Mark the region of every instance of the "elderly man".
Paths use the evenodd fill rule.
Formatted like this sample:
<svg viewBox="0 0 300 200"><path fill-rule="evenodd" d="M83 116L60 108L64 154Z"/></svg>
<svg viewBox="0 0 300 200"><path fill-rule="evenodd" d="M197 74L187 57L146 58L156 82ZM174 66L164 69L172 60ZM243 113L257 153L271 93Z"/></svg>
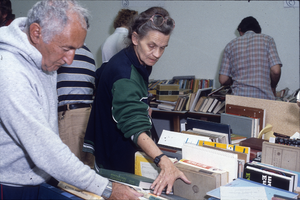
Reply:
<svg viewBox="0 0 300 200"><path fill-rule="evenodd" d="M58 133L57 116L56 71L63 64L71 64L74 58L75 50L83 46L88 27L88 12L74 1L68 0L48 0L36 3L28 13L28 17L15 19L9 26L0 28L0 103L0 154L1 158L0 167L0 175L1 193L4 199L37 199L40 184L49 180L51 176L60 181L64 181L77 187L111 199L137 199L140 194L126 186L115 183L111 183L105 178L98 175L91 169L80 161L61 140Z"/></svg>

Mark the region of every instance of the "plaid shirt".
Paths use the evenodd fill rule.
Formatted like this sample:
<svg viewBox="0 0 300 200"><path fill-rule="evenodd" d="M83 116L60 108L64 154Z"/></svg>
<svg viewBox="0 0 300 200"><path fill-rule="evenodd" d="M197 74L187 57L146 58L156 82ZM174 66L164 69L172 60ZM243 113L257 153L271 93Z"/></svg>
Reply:
<svg viewBox="0 0 300 200"><path fill-rule="evenodd" d="M232 89L232 93L235 95L275 100L275 98L271 88L270 69L274 65L278 64L282 65L279 57L277 52L276 45L273 38L267 35L263 34L257 34L252 31L247 31L244 35L233 40L226 46L223 56L219 73L220 74L232 77L233 82Z"/></svg>

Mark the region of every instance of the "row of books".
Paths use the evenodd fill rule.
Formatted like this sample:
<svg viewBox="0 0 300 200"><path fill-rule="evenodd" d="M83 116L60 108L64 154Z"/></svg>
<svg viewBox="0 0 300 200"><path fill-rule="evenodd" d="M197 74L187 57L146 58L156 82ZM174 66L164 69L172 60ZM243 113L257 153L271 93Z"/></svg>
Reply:
<svg viewBox="0 0 300 200"><path fill-rule="evenodd" d="M195 112L211 113L215 114L219 113L223 113L225 110L225 100L219 99L218 98L202 96L200 98L195 106L194 110L191 110Z"/></svg>
<svg viewBox="0 0 300 200"><path fill-rule="evenodd" d="M189 76L175 76L171 79L170 80L166 79L160 80L153 80L149 81L148 89L151 90L155 90L158 84L175 84L179 85L179 89L182 91L185 90L189 92L187 93L196 93L198 89L213 87L214 81L213 79L198 79L193 75Z"/></svg>
<svg viewBox="0 0 300 200"><path fill-rule="evenodd" d="M174 102L171 101L157 100L156 101L157 104L155 105L158 109L170 111L184 111L199 112L204 113L219 114L224 112L225 110L225 102L224 100L220 100L216 98L208 97L201 97L198 104L197 105L194 110L191 110L190 108L193 101L190 95L186 95L182 96L178 96L180 97Z"/></svg>
<svg viewBox="0 0 300 200"><path fill-rule="evenodd" d="M187 95L178 95L178 98L176 102L172 101L173 102L163 101L156 101L158 102L157 106L159 109L171 111L182 111L199 112L204 113L219 114L224 112L225 110L225 96L226 92L222 94L217 92L222 91L221 89L225 89L222 87L213 91L211 87L207 88L201 89L198 89L196 93L191 93ZM159 105L159 103L161 103L164 105Z"/></svg>
<svg viewBox="0 0 300 200"><path fill-rule="evenodd" d="M271 166L272 165L266 163L250 162L249 157L250 151L250 147L233 145L224 143L208 141L209 140L197 140L194 136L195 131L198 133L204 130L194 129L192 135L189 130L185 132L177 133L167 131L168 134L162 134L162 139L160 139L159 144L182 150L182 158L175 164L187 177L193 183L189 185L180 180L176 180L174 184L174 194L189 199L205 199L203 198L209 196L221 199L219 194L215 196L215 190L220 191L220 187L224 186L228 187L237 180L246 182L250 185L255 185L258 187L264 188L263 191L268 191L266 199L270 199L275 195L280 195L291 198L297 198L297 195L296 191L299 191L300 185L299 177L300 172L295 171L284 168ZM240 194L238 191L237 194L242 195L238 198L245 197L244 194ZM210 136L210 140L216 136Z"/></svg>

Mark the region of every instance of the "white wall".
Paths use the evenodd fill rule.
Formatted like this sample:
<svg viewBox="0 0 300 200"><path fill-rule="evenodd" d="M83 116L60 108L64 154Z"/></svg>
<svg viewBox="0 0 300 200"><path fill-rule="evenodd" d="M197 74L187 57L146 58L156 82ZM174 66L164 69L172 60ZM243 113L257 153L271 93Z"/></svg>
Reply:
<svg viewBox="0 0 300 200"><path fill-rule="evenodd" d="M154 67L153 72L150 78L157 79L170 79L176 75L194 75L198 78L211 78L215 79L215 87L219 87L218 76L218 72L224 48L229 41L237 37L236 29L238 25L243 18L251 15L257 19L262 28L262 32L271 36L275 39L280 58L283 64L281 79L278 85L278 90L288 87L290 89L290 93L300 87L299 78L300 73L299 66L299 8L284 8L284 1L250 1L246 0L236 1L137 1L129 0L129 9L134 9L141 12L151 6L158 5L165 7L170 13L171 17L175 20L176 26L172 35L165 53ZM95 0L93 1L81 0L81 3L87 7L91 12L92 17L91 22L91 28L88 33L86 40L88 46L94 54L98 67L101 65L101 51L100 46L109 35L114 31L113 26L113 21L117 13L122 7L122 1L103 1ZM17 17L22 16L26 16L27 10L37 1L33 0L12 0L13 10Z"/></svg>

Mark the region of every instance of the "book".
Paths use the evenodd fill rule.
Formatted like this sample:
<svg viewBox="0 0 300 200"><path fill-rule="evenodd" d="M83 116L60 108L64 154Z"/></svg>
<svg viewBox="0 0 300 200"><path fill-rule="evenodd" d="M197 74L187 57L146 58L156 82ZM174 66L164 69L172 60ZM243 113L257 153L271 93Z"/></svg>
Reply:
<svg viewBox="0 0 300 200"><path fill-rule="evenodd" d="M178 101L177 100L179 97L179 95L161 95L157 94L156 97L158 100L174 101Z"/></svg>
<svg viewBox="0 0 300 200"><path fill-rule="evenodd" d="M179 111L180 111L181 108L184 100L183 97L179 97L177 101L177 103L175 107L176 109L174 110Z"/></svg>
<svg viewBox="0 0 300 200"><path fill-rule="evenodd" d="M214 98L210 97L206 98L208 99L206 104L205 105L205 106L202 111L202 112L206 113L214 100Z"/></svg>
<svg viewBox="0 0 300 200"><path fill-rule="evenodd" d="M183 133L175 132L173 131L163 130L158 142L158 144L162 145L176 148L181 149L184 143L187 142L195 144L200 140L203 140L210 141L210 138L206 136L194 135L187 134Z"/></svg>
<svg viewBox="0 0 300 200"><path fill-rule="evenodd" d="M238 178L236 179L222 187L233 187L237 189L235 191L237 192L244 188L243 192L240 197L244 197L248 195L247 191L251 192L255 192L255 190L250 190L244 187L252 188L250 187L262 187L264 188L266 193L267 199L273 199L271 198L275 195L279 195L284 196L290 198L297 199L298 194L297 193L293 193L285 190L273 187L249 180L242 178ZM207 193L208 196L213 197L217 199L219 199L221 198L220 193L220 188L217 188L208 192Z"/></svg>
<svg viewBox="0 0 300 200"><path fill-rule="evenodd" d="M161 171L159 167L154 164L153 159L152 159L143 152L137 151L135 154L135 174L141 176L153 179L154 180L156 179L160 172ZM170 160L174 163L178 161L176 158L172 158L170 157L166 154Z"/></svg>
<svg viewBox="0 0 300 200"><path fill-rule="evenodd" d="M177 84L158 84L156 87L156 99L158 100L175 101L178 99L179 95L179 85Z"/></svg>
<svg viewBox="0 0 300 200"><path fill-rule="evenodd" d="M226 94L230 94L232 91L231 92L231 87L229 86L222 86L214 90L210 93L207 95L211 97L218 98L220 100L225 101L225 98Z"/></svg>
<svg viewBox="0 0 300 200"><path fill-rule="evenodd" d="M230 104L226 104L226 113L230 114L234 114L242 116L250 117L254 118L258 118L259 120L259 131L260 131L265 127L265 123L266 113L265 109L256 108L252 107L245 106L241 106Z"/></svg>
<svg viewBox="0 0 300 200"><path fill-rule="evenodd" d="M171 104L165 103L161 103L157 105L157 108L162 110L173 111L175 107L176 106Z"/></svg>
<svg viewBox="0 0 300 200"><path fill-rule="evenodd" d="M270 168L280 170L286 172L290 172L297 175L296 177L295 175L295 182L296 184L294 185L298 186L295 188L299 190L297 191L300 191L299 188L300 190L300 171L295 171L279 167L264 163L254 161L252 162L251 163L256 165Z"/></svg>
<svg viewBox="0 0 300 200"><path fill-rule="evenodd" d="M230 127L229 125L225 124L224 124L213 122L201 120L188 117L186 123L186 128L187 130L195 128L197 128L212 131L223 133L225 133L229 135L231 134ZM231 141L231 139L229 136L228 138L228 142L230 145Z"/></svg>
<svg viewBox="0 0 300 200"><path fill-rule="evenodd" d="M209 99L210 98L206 97L201 105L200 109L199 107L199 112L203 112L203 111L207 104L209 100Z"/></svg>
<svg viewBox="0 0 300 200"><path fill-rule="evenodd" d="M250 149L254 149L262 151L262 146L263 142L266 142L264 141L268 142L268 140L266 140L258 138L248 138L240 142L241 147L242 146L246 146L252 148Z"/></svg>
<svg viewBox="0 0 300 200"><path fill-rule="evenodd" d="M187 184L180 179L178 179L175 181L173 186L174 190L173 190L175 195L180 196L187 199L203 199L207 192L211 190L221 186L222 185L221 181L221 174L213 171L209 171L192 165L187 165L181 162L179 162L175 163L175 165L179 170L183 172L186 176L192 183L193 184ZM225 177L228 173L224 171ZM223 185L227 184L224 181Z"/></svg>
<svg viewBox="0 0 300 200"><path fill-rule="evenodd" d="M253 137L255 127L254 126L254 120L253 118L235 115L225 113L221 113L221 116L220 123L230 125L231 129L233 134L241 135L246 137L248 138Z"/></svg>
<svg viewBox="0 0 300 200"><path fill-rule="evenodd" d="M195 99L196 93L190 93L189 99L186 105L186 109L184 110L190 110L191 107Z"/></svg>
<svg viewBox="0 0 300 200"><path fill-rule="evenodd" d="M220 86L219 88L212 90L213 91L206 96L211 96L216 93L220 91L225 88L227 87L225 86Z"/></svg>
<svg viewBox="0 0 300 200"><path fill-rule="evenodd" d="M210 93L212 91L212 87L207 88L199 89L198 89L195 96L193 103L191 106L189 111L193 112L198 101L199 101L200 97L205 96L207 96L209 92Z"/></svg>
<svg viewBox="0 0 300 200"><path fill-rule="evenodd" d="M292 192L293 192L297 189L298 185L298 175L300 172L296 173L282 168L276 168L271 166L265 165L262 164L254 161L255 162L247 163L245 166L245 167L250 166L258 169L261 170L272 173L287 177L292 179L290 182L290 187L286 187L286 186L281 187L279 188L286 189L284 187L289 188L288 190ZM281 182L277 183L275 184L281 184L279 183ZM275 179L271 180L274 181L274 180ZM276 187L275 185L274 187Z"/></svg>
<svg viewBox="0 0 300 200"><path fill-rule="evenodd" d="M283 189L288 191L293 192L294 188L294 184L293 180L295 180L291 177L289 177L268 171L263 170L252 166L247 163L245 165L244 173L244 177L242 178L260 183L264 184L262 185L267 185L278 188Z"/></svg>
<svg viewBox="0 0 300 200"><path fill-rule="evenodd" d="M151 184L155 181L154 180L150 178L145 177L125 172L118 171L116 170L112 170L101 168L95 168L96 173L97 173L102 176L112 180L120 182L125 183L143 188L151 189L150 188Z"/></svg>
<svg viewBox="0 0 300 200"><path fill-rule="evenodd" d="M84 190L79 189L76 187L72 185L66 183L62 181L60 181L57 186L63 190L68 192L81 198L78 199L87 199L85 200L94 199L100 199L104 200L105 199L100 196L95 194ZM49 198L51 196L52 199L62 199L60 198L52 198L54 197L50 195L46 198Z"/></svg>
<svg viewBox="0 0 300 200"><path fill-rule="evenodd" d="M238 172L238 158L237 154L235 154L228 152L221 151L217 149L214 149L193 144L185 143L182 147L182 158L185 159L192 160L196 162L201 163L215 167L229 172L228 179L229 182L237 178Z"/></svg>
<svg viewBox="0 0 300 200"><path fill-rule="evenodd" d="M208 109L207 112L210 113L212 112L216 105L219 101L217 98L215 98Z"/></svg>
<svg viewBox="0 0 300 200"><path fill-rule="evenodd" d="M229 144L230 139L229 138L230 136L226 133L224 133L213 131L202 129L196 128L192 128L194 129L190 130L196 134L204 135L213 137L217 138L217 140L213 142L228 144Z"/></svg>
<svg viewBox="0 0 300 200"><path fill-rule="evenodd" d="M182 163L180 164L191 166L199 170L204 170L215 173L219 173L221 175L220 178L220 185L224 185L228 183L228 171L227 171L217 168L200 163L191 160L183 159L182 159L177 162L178 163Z"/></svg>
<svg viewBox="0 0 300 200"><path fill-rule="evenodd" d="M182 99L182 104L180 104L179 108L178 106L178 111L184 111L188 100L189 98L189 96L183 96L181 97Z"/></svg>
<svg viewBox="0 0 300 200"><path fill-rule="evenodd" d="M215 134L207 133L202 133L197 131L191 130L187 130L185 131L181 131L182 133L196 135L205 136L209 137L210 141L219 142L220 140L225 141L225 138L221 136Z"/></svg>
<svg viewBox="0 0 300 200"><path fill-rule="evenodd" d="M219 101L219 104L214 108L213 113L216 114L220 112L220 110L222 110L225 106L225 101Z"/></svg>
<svg viewBox="0 0 300 200"><path fill-rule="evenodd" d="M241 142L247 140L248 138L247 137L235 134L232 134L230 135L231 139L231 144L238 144L242 146L248 146L246 145L241 144Z"/></svg>
<svg viewBox="0 0 300 200"><path fill-rule="evenodd" d="M228 183L228 175L229 175L228 171L224 170L211 166L207 165L197 162L190 160L185 159L181 159L175 164L179 163L183 165L191 166L192 167L196 170L201 171L199 170L204 171L208 173L216 173L220 174L220 185L224 185Z"/></svg>
<svg viewBox="0 0 300 200"><path fill-rule="evenodd" d="M204 101L207 97L206 96L202 96L202 98L201 96L195 106L193 111L198 112L200 108L200 107Z"/></svg>
<svg viewBox="0 0 300 200"><path fill-rule="evenodd" d="M234 95L226 95L226 104L231 104L243 106L253 107L263 109L265 109L267 114L266 119L266 123L272 124L272 131L279 133L283 133L288 136L291 136L297 132L299 132L300 122L300 115L299 108L296 103L285 102L279 101L272 101L265 99L253 98Z"/></svg>
<svg viewBox="0 0 300 200"><path fill-rule="evenodd" d="M298 147L284 145L267 142L263 142L262 154L262 158L261 162L290 170L296 171L300 171L300 148Z"/></svg>
<svg viewBox="0 0 300 200"><path fill-rule="evenodd" d="M249 162L250 160L250 148L248 147L241 146L237 146L230 144L216 143L218 142L203 141L199 140L198 143L199 146L208 146L225 150L233 152L237 152L239 160L240 159L246 160L245 161L245 162ZM243 154L245 155L240 155ZM243 157L240 157L241 156Z"/></svg>
<svg viewBox="0 0 300 200"><path fill-rule="evenodd" d="M175 94L179 94L179 90L179 85L177 84L159 84L156 89L159 91L165 91L169 92L170 91L174 91L178 92L178 93Z"/></svg>

